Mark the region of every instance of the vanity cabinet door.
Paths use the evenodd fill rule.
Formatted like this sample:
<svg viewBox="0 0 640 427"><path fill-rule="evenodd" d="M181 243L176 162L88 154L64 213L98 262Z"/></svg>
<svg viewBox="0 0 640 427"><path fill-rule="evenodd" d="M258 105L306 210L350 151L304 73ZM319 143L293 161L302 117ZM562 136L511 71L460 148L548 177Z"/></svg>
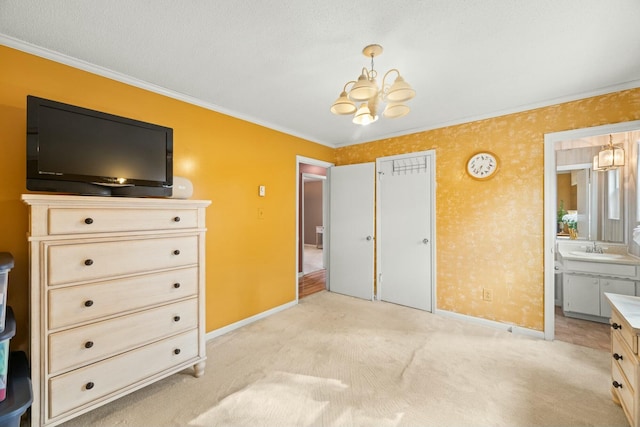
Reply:
<svg viewBox="0 0 640 427"><path fill-rule="evenodd" d="M569 274L565 274L563 280L563 311L600 316L600 287L598 278Z"/></svg>
<svg viewBox="0 0 640 427"><path fill-rule="evenodd" d="M611 310L610 305L604 294L605 292L608 293L618 294L635 296L635 282L626 280L608 279L600 279L600 316L610 318L611 316Z"/></svg>

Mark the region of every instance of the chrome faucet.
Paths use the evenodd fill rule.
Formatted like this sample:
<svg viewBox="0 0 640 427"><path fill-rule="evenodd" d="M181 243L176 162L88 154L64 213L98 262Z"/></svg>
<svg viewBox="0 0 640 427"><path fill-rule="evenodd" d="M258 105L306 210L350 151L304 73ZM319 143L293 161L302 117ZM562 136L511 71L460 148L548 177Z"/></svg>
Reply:
<svg viewBox="0 0 640 427"><path fill-rule="evenodd" d="M588 253L598 253L602 254L603 252L603 251L602 247L597 245L595 240L592 243L592 246L587 246L586 251Z"/></svg>

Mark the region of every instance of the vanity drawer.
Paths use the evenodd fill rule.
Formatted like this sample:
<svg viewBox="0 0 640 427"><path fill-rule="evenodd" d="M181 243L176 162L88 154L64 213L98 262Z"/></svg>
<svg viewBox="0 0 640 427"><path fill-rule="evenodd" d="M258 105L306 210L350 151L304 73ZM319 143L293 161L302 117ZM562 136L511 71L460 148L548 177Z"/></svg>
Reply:
<svg viewBox="0 0 640 427"><path fill-rule="evenodd" d="M617 395L627 417L631 425L633 425L633 414L635 414L635 393L624 376L621 372L618 366L614 363L612 366L612 388ZM617 387L613 385L617 383Z"/></svg>
<svg viewBox="0 0 640 427"><path fill-rule="evenodd" d="M49 373L54 373L85 365L131 349L196 327L198 320L198 304L196 298L145 311L55 333L49 335Z"/></svg>
<svg viewBox="0 0 640 427"><path fill-rule="evenodd" d="M622 340L622 338L617 331L612 331L612 364L617 365L624 375L631 386L637 375L637 369L638 367L636 359L630 349Z"/></svg>
<svg viewBox="0 0 640 427"><path fill-rule="evenodd" d="M111 209L99 208L50 208L48 217L49 235L61 235L91 233L120 232L154 230L163 230L193 228L197 228L197 211L184 209L121 209L115 208Z"/></svg>
<svg viewBox="0 0 640 427"><path fill-rule="evenodd" d="M105 397L112 393L117 392L138 382L169 369L196 357L198 353L198 333L196 329L186 333L157 342L140 348L70 372L65 374L54 377L49 380L49 417L53 418L78 407Z"/></svg>
<svg viewBox="0 0 640 427"><path fill-rule="evenodd" d="M48 282L50 286L81 281L94 280L128 274L142 273L159 269L165 269L196 264L198 260L198 236L155 238L120 241L104 241L89 243L48 244Z"/></svg>
<svg viewBox="0 0 640 427"><path fill-rule="evenodd" d="M621 339L627 344L634 354L638 354L638 339L636 334L624 318L621 317L617 312L618 311L613 310L611 318L612 332L618 333Z"/></svg>
<svg viewBox="0 0 640 427"><path fill-rule="evenodd" d="M70 287L58 287L49 291L48 304L48 329L56 329L155 305L196 295L198 291L198 267L191 267L181 269L115 280Z"/></svg>
<svg viewBox="0 0 640 427"><path fill-rule="evenodd" d="M601 262L585 261L578 261L565 259L563 262L565 271L579 272L584 273L627 278L636 278L637 274L636 265Z"/></svg>

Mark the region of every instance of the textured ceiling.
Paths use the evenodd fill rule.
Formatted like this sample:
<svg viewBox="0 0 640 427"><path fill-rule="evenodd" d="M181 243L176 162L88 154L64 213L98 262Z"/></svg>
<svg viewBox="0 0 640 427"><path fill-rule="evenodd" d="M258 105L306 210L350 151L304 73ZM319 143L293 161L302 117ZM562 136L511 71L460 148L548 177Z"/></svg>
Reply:
<svg viewBox="0 0 640 427"><path fill-rule="evenodd" d="M380 139L627 88L640 87L640 1L636 0L387 0L383 1L167 0L0 0L0 44L21 49L193 102L206 107L323 144L338 146ZM379 74L396 67L417 92L410 115L393 120L383 118L365 128L352 124L349 117L331 115L329 108L347 81L356 79L362 68L371 64L360 51L371 42L383 45L384 53L374 61Z"/></svg>

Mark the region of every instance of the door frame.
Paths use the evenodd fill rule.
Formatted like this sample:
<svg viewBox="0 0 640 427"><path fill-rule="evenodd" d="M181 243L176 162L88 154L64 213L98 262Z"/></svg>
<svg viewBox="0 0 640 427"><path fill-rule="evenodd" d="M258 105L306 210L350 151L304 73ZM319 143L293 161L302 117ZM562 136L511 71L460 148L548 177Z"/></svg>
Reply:
<svg viewBox="0 0 640 427"><path fill-rule="evenodd" d="M298 274L300 269L299 261L300 239L300 217L301 213L300 208L300 183L301 179L300 168L300 164L306 164L328 168L335 164L324 161L303 156L296 155L295 196L295 247L295 278L294 282L295 286L295 302L298 303L299 297L298 286L299 278ZM328 183L329 177L324 180L323 191L323 218L324 224L326 224L327 200L325 189ZM330 244L327 239L323 235L323 260L327 271L329 267L326 262L327 256L330 250Z"/></svg>
<svg viewBox="0 0 640 427"><path fill-rule="evenodd" d="M421 156L426 156L429 168L428 177L431 188L431 209L430 216L431 238L431 263L432 267L431 272L431 313L435 313L437 307L436 300L437 292L436 275L436 247L436 196L435 165L436 151L433 149L429 150L376 158L376 181L380 177L379 173L381 162L392 160L397 160ZM380 187L376 182L376 235L375 246L376 266L381 265L381 251L378 250L378 245L381 240L381 224L380 220L381 214L381 205L378 201L380 200ZM374 298L379 301L381 295L380 276L381 272L377 271L376 267L375 277L375 291Z"/></svg>
<svg viewBox="0 0 640 427"><path fill-rule="evenodd" d="M543 255L544 271L544 340L553 340L555 336L555 272L554 267L557 224L556 202L557 194L556 166L555 143L563 140L576 139L612 133L628 132L640 129L640 120L632 121L551 133L544 134L544 251ZM625 240L628 246L628 232Z"/></svg>

